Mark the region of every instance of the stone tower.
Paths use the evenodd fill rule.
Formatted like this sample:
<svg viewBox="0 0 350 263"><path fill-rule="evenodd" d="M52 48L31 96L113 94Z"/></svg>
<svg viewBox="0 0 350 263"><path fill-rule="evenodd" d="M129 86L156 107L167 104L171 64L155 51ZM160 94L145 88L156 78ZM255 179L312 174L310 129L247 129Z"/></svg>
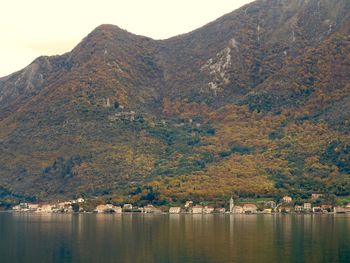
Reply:
<svg viewBox="0 0 350 263"><path fill-rule="evenodd" d="M233 213L234 205L234 201L232 196L230 199L229 209L230 213Z"/></svg>

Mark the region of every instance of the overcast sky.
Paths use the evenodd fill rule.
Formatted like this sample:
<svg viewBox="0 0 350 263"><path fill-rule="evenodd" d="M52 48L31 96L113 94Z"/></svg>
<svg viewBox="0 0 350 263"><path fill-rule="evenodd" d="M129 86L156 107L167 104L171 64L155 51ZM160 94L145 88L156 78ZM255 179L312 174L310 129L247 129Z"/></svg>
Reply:
<svg viewBox="0 0 350 263"><path fill-rule="evenodd" d="M1 2L0 27L0 77L21 69L27 65L37 57L41 55L53 55L60 54L70 51L79 41L100 24L114 24L133 33L159 39L163 39L193 30L253 0L9 0Z"/></svg>

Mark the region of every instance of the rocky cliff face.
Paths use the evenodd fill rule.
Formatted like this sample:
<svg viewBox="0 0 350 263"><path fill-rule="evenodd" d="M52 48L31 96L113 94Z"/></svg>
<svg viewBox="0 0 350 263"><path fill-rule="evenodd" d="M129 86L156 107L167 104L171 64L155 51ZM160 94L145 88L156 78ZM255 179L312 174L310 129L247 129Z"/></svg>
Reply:
<svg viewBox="0 0 350 263"><path fill-rule="evenodd" d="M26 68L0 80L0 181L4 187L16 193L45 198L58 195L72 195L80 193L131 196L136 200L148 195L149 189L157 188L157 200L184 198L188 195L201 196L213 196L235 192L250 194L269 194L281 191L308 191L325 189L337 184L342 184L342 194L350 190L345 183L350 170L346 167L349 125L349 63L350 33L349 0L258 0L220 18L193 32L160 41L132 34L113 25L100 25L70 52L57 57L40 57ZM309 182L313 186L299 187L303 181ZM303 141L310 136L315 136L315 141ZM132 188L142 189L136 194ZM220 189L220 194L215 194L215 189Z"/></svg>

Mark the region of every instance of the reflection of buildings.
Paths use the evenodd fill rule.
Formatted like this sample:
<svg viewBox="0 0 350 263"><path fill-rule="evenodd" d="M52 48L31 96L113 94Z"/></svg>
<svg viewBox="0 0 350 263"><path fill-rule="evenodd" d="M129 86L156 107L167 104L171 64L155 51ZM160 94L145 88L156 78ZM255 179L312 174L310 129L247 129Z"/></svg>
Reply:
<svg viewBox="0 0 350 263"><path fill-rule="evenodd" d="M234 215L230 214L222 215L204 215L200 214L188 215L182 214L162 215L126 213L118 215L96 214L88 214L18 213L4 213L4 216L11 216L11 226L7 230L5 226L1 232L15 237L10 240L3 240L0 247L4 247L6 243L16 244L25 255L35 257L27 251L34 251L31 245L35 239L39 245L33 244L34 248L40 245L44 247L49 261L53 257L54 261L67 262L115 262L152 262L286 262L338 262L333 259L346 258L349 249L349 238L346 234L350 228L350 221L347 215L290 215ZM57 258L63 254L70 258ZM17 221L21 224L13 225ZM32 262L41 262L39 259ZM20 235L22 240L17 240Z"/></svg>

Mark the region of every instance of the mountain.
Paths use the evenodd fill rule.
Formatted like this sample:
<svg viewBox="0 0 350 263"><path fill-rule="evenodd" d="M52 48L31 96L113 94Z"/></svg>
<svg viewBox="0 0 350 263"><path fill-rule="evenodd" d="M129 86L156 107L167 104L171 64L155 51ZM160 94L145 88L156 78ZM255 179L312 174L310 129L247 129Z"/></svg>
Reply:
<svg viewBox="0 0 350 263"><path fill-rule="evenodd" d="M61 56L39 57L27 67L0 80L0 197L5 203L15 199L40 200L78 196L105 196L117 202L153 202L159 204L178 202L190 198L197 200L215 200L224 198L234 193L243 196L275 196L287 192L299 198L315 191L344 195L350 195L350 85L350 2L345 0L258 0L220 18L194 31L165 40L157 40L132 34L113 25L102 25L96 28L71 51Z"/></svg>

